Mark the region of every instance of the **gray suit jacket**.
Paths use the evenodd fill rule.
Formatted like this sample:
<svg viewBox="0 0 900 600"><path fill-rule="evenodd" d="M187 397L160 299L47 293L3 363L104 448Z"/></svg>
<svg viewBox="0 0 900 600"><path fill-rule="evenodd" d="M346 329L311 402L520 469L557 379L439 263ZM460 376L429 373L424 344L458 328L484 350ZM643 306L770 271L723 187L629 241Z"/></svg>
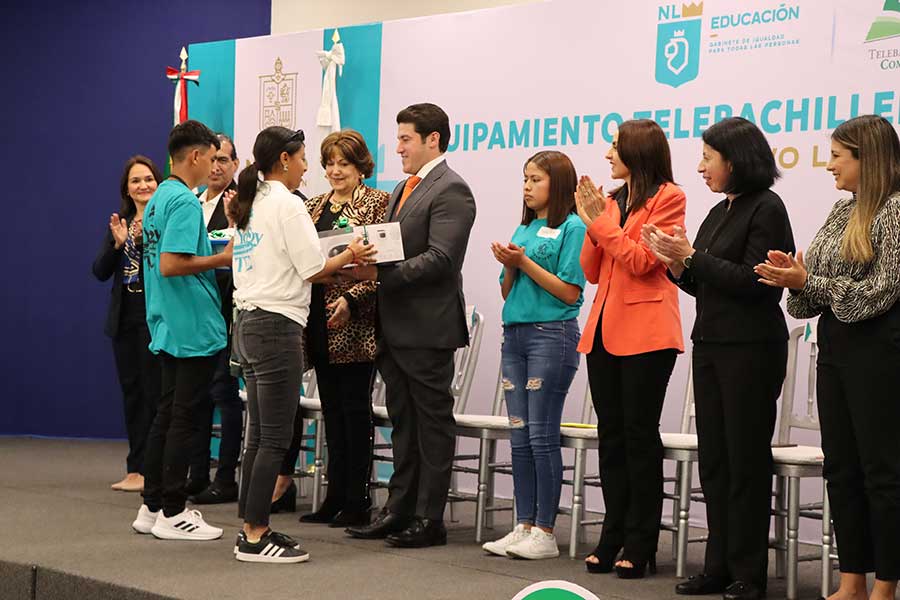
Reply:
<svg viewBox="0 0 900 600"><path fill-rule="evenodd" d="M386 215L386 221L399 222L402 232L405 260L392 265L379 265L378 270L378 336L390 346L402 348L423 348L454 349L468 344L468 329L465 319L465 304L461 271L469 237L476 213L474 197L467 183L443 161L436 166L416 187L407 199L398 214L393 214L406 182L401 182L392 193Z"/></svg>

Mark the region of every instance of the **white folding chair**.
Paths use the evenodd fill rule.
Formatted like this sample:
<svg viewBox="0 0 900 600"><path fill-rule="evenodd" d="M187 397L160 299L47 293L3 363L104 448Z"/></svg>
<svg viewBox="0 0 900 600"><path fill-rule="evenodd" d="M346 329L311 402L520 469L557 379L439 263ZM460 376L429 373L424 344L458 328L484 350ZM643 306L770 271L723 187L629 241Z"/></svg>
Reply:
<svg viewBox="0 0 900 600"><path fill-rule="evenodd" d="M786 576L787 600L798 599L798 570L800 561L821 560L821 595L827 597L830 593L832 574L832 560L836 558L832 534L830 510L823 480L823 501L805 505L800 504L800 481L804 478L822 478L824 455L820 447L796 445L791 443L791 434L794 429L821 430L815 410L816 353L817 349L815 342L809 343L807 381L808 391L804 415L794 414L795 390L798 378L798 359L801 343L805 333L805 325L790 331L787 368L781 401L779 428L777 442L773 448L774 467L776 479L775 538L771 544L776 550L776 576ZM799 521L801 517L822 520L822 541L820 551L811 555L800 556L799 551Z"/></svg>
<svg viewBox="0 0 900 600"><path fill-rule="evenodd" d="M664 498L673 501L672 520L661 524L662 530L673 532L673 552L676 563L676 577L685 577L688 543L707 541L705 536L690 539L690 510L692 499L702 500L699 489L693 487L693 465L699 461L697 434L693 432L695 421L695 411L692 374L692 366L689 366L688 378L683 406L679 433L660 433L664 451L664 460L673 460L676 464L676 471L674 479L668 479L675 485L672 493L664 492ZM689 365L693 364L688 356Z"/></svg>

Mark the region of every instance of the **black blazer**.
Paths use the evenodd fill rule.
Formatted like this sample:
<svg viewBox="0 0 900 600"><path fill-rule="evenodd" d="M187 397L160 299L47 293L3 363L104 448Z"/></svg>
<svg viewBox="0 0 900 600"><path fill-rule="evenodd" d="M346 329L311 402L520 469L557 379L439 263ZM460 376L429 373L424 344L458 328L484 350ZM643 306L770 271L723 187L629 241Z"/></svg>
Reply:
<svg viewBox="0 0 900 600"><path fill-rule="evenodd" d="M729 211L727 199L714 206L701 225L693 245L696 251L690 268L685 270L679 280L672 279L685 292L696 297L696 317L691 337L694 342L711 342L724 343L778 341L787 340L788 334L783 312L780 305L783 289L770 287L758 282L758 276L753 271L754 266L765 261L768 251L774 249L794 253L795 247L791 227L786 209L780 197L769 189L736 197Z"/></svg>
<svg viewBox="0 0 900 600"><path fill-rule="evenodd" d="M225 320L228 331L231 331L233 295L234 289L232 271L223 269L215 269L215 276L218 286L222 303L222 314ZM216 230L224 229L228 227L228 221L224 211L224 204L220 198L210 218L207 228L208 232ZM237 186L233 181L224 191L235 190Z"/></svg>
<svg viewBox="0 0 900 600"><path fill-rule="evenodd" d="M468 329L465 317L465 304L461 271L469 237L476 213L474 197L466 182L442 160L413 190L398 214L393 214L406 180L400 182L390 197L385 220L400 223L405 260L393 265L379 265L378 272L376 335L390 346L408 348L452 349L468 345Z"/></svg>
<svg viewBox="0 0 900 600"><path fill-rule="evenodd" d="M92 264L92 272L98 280L105 281L112 277L114 282L111 291L111 297L104 329L104 333L110 337L115 338L118 334L120 324L123 288L123 273L122 264L124 248L116 249L114 239L111 232L107 227L102 244ZM141 256L139 274L142 286L143 283L143 263L142 258L143 246L138 247Z"/></svg>

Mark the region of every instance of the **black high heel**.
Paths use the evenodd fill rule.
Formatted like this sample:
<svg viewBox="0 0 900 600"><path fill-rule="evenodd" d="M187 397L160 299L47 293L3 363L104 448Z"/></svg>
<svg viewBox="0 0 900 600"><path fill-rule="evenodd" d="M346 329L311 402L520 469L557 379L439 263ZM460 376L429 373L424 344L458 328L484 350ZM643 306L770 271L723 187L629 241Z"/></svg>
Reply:
<svg viewBox="0 0 900 600"><path fill-rule="evenodd" d="M328 498L326 498L317 511L300 516L299 521L305 523L309 523L324 524L331 523L334 518L342 511L334 502L330 502Z"/></svg>
<svg viewBox="0 0 900 600"><path fill-rule="evenodd" d="M278 499L272 502L270 512L273 514L283 512L296 512L297 488L293 480L292 480L290 485Z"/></svg>
<svg viewBox="0 0 900 600"><path fill-rule="evenodd" d="M599 543L589 556L592 556L598 559L597 563L585 561L586 570L590 573L609 573L613 571L615 560L621 550L622 546L607 546Z"/></svg>
<svg viewBox="0 0 900 600"><path fill-rule="evenodd" d="M627 561L632 563L631 567L619 565L615 565L615 569L617 576L621 579L637 579L644 578L645 574L649 569L649 574L656 574L657 570L655 553L642 560L631 559L623 557L622 561Z"/></svg>

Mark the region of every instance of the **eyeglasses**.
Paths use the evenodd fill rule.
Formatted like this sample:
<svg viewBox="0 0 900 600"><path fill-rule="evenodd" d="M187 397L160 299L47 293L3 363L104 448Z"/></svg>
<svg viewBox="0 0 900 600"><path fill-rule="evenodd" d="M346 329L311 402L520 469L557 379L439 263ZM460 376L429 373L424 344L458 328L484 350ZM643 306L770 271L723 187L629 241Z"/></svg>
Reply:
<svg viewBox="0 0 900 600"><path fill-rule="evenodd" d="M214 162L224 166L225 165L233 161L234 160L227 156L218 156L214 158Z"/></svg>

